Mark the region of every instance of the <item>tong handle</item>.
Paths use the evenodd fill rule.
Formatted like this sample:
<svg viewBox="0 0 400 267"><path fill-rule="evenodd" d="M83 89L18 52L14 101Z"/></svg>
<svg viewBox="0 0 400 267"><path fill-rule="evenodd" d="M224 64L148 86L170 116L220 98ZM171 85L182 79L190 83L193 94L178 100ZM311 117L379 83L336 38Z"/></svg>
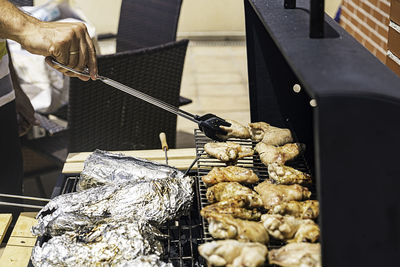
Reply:
<svg viewBox="0 0 400 267"><path fill-rule="evenodd" d="M86 66L83 71L79 71L69 67L65 65L60 63L57 61L53 59L51 59L52 63L60 67L76 74L80 75L91 78L90 77L89 69Z"/></svg>

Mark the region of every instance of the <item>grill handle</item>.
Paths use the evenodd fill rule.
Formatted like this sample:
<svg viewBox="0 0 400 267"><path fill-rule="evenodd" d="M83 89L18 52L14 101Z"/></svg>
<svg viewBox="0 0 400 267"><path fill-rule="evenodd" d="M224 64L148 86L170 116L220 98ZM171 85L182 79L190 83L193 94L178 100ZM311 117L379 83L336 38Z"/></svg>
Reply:
<svg viewBox="0 0 400 267"><path fill-rule="evenodd" d="M324 0L310 0L310 30L309 34L310 38L324 38ZM284 0L284 8L287 9L295 9L296 7L296 0Z"/></svg>

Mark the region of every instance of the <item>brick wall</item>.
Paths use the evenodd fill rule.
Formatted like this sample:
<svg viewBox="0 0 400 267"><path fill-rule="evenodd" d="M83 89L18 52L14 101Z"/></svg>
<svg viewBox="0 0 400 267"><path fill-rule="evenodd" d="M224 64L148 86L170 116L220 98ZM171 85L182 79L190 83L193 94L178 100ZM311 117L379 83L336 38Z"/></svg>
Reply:
<svg viewBox="0 0 400 267"><path fill-rule="evenodd" d="M343 0L341 18L341 26L344 28L372 53L383 62L386 63L386 58L389 26L390 0Z"/></svg>

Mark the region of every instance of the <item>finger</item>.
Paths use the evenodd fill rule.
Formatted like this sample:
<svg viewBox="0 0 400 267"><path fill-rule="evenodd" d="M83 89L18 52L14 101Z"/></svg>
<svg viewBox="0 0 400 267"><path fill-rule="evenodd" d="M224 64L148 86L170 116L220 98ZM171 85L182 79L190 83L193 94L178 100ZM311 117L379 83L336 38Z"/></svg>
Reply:
<svg viewBox="0 0 400 267"><path fill-rule="evenodd" d="M82 53L80 49L80 45L79 36L75 36L77 35L75 33L74 36L71 41L71 44L69 48L70 49L65 52L69 53L69 61L66 65L71 68L76 68L77 64L78 65L80 57L81 52Z"/></svg>
<svg viewBox="0 0 400 267"><path fill-rule="evenodd" d="M86 36L86 42L88 47L87 50L88 52L87 65L89 69L90 75L92 79L92 80L96 80L98 73L97 62L95 49L92 41L89 35L86 30L85 38Z"/></svg>
<svg viewBox="0 0 400 267"><path fill-rule="evenodd" d="M86 66L87 65L88 51L86 43L86 38L80 40L80 48L79 59L78 63L75 68L80 71L82 71Z"/></svg>
<svg viewBox="0 0 400 267"><path fill-rule="evenodd" d="M63 44L57 45L52 45L49 50L51 57L53 58L60 63L65 65L68 64L69 60L69 45L68 45L64 43Z"/></svg>
<svg viewBox="0 0 400 267"><path fill-rule="evenodd" d="M90 78L90 77L82 75L77 74L67 70L56 64L51 60L53 60L52 57L46 57L45 59L46 63L52 67L53 68L67 76L72 77L76 77L84 81L88 81Z"/></svg>

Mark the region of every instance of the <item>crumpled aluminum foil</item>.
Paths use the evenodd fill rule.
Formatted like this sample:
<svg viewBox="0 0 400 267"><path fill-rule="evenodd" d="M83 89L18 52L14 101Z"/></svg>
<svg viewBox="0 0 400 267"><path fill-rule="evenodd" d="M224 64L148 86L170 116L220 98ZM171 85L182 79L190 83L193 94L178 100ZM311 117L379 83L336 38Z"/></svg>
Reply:
<svg viewBox="0 0 400 267"><path fill-rule="evenodd" d="M96 187L83 191L61 195L51 200L37 215L38 224L32 228L33 235L49 235L53 236L61 234L67 231L74 231L81 230L96 223L107 218L123 221L138 220L147 222L157 225L162 224L169 220L179 217L190 209L193 194L192 185L193 181L191 177L158 179L147 181L127 181L114 184Z"/></svg>
<svg viewBox="0 0 400 267"><path fill-rule="evenodd" d="M94 226L90 231L77 233L75 232L67 232L62 235L53 237L41 246L36 246L33 250L31 259L34 266L104 266L142 266L141 261L151 263L151 266L167 266L165 262L160 261L159 257L162 253L162 245L159 239L164 236L156 229L149 224L138 222L121 222L110 220Z"/></svg>
<svg viewBox="0 0 400 267"><path fill-rule="evenodd" d="M176 177L183 178L184 173L175 168L162 164L121 154L111 153L106 151L96 150L85 160L83 171L81 172L80 179L77 185L77 191L81 191L93 187L102 185L111 184L121 181L132 180L150 180L155 178L159 179L172 178Z"/></svg>

